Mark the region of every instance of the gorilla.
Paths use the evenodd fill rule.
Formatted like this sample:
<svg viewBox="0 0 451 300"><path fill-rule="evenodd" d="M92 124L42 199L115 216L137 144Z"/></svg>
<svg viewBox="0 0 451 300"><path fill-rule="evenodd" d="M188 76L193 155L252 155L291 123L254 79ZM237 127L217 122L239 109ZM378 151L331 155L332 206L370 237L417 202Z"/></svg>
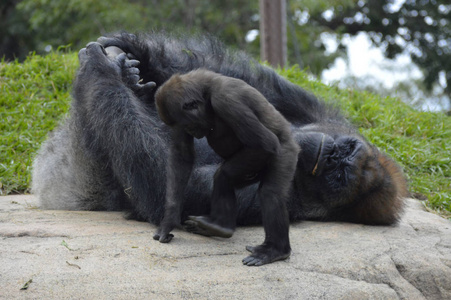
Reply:
<svg viewBox="0 0 451 300"><path fill-rule="evenodd" d="M206 216L190 216L187 229L191 232L209 236L232 237L236 224L236 198L234 189L260 182L256 196L260 203L262 212L262 220L265 231L265 242L257 247L246 247L253 254L243 260L246 265L261 265L289 257L291 251L288 232L289 222L285 202L295 172L299 147L293 140L288 122L258 91L239 79L224 76L204 69L198 69L183 75L174 75L159 88L155 96L157 109L160 117L172 130L172 139L169 156L165 214L155 238L161 242L169 242L174 236L169 232L180 223L181 210L184 191L192 171L195 156L192 138L206 138L209 145L224 161L214 175L210 214Z"/></svg>
<svg viewBox="0 0 451 300"><path fill-rule="evenodd" d="M42 208L78 210L119 210L128 212L127 216L159 225L164 215L166 191L166 168L171 140L170 129L159 119L155 102L155 84L158 89L174 74L184 74L196 69L203 68L225 76L240 79L263 95L290 124L291 135L300 148L293 180L289 182L289 189L286 204L290 221L308 220L341 221L379 225L395 224L401 216L407 191L405 179L397 164L368 142L338 111L243 53L228 49L212 36L177 36L159 32L138 35L121 33L99 38L97 43L91 43L79 53L80 66L73 84L73 98L69 117L51 134L41 148L33 163L32 190L40 199ZM205 138L194 141L195 160L184 194L181 221L186 220L189 215L209 215L214 175L221 166L221 159L209 146ZM258 184L253 184L236 190L236 225L253 225L262 223L262 209L257 196ZM107 55L106 48L113 46L125 52L114 57Z"/></svg>

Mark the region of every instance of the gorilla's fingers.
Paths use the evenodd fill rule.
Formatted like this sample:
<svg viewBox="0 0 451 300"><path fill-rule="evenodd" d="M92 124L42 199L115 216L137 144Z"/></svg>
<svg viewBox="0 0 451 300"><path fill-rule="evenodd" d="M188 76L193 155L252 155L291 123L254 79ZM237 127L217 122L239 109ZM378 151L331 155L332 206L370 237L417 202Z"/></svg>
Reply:
<svg viewBox="0 0 451 300"><path fill-rule="evenodd" d="M126 64L126 60L127 58L125 53L120 53L120 54L116 56L116 59L120 65L121 66Z"/></svg>
<svg viewBox="0 0 451 300"><path fill-rule="evenodd" d="M140 88L143 89L148 90L148 91L152 90L156 87L156 83L152 81L147 83L146 83L143 85L140 84Z"/></svg>
<svg viewBox="0 0 451 300"><path fill-rule="evenodd" d="M137 86L139 87L138 81L140 80L139 77L139 75L135 74L128 74L127 79L127 80L133 84L134 84L135 88Z"/></svg>
<svg viewBox="0 0 451 300"><path fill-rule="evenodd" d="M189 220L185 221L185 225L187 222L189 226L188 228L193 228L190 230L186 229L191 232L208 236L216 236L225 238L229 238L234 234L234 229L228 228L215 223L211 220L209 216L188 216Z"/></svg>
<svg viewBox="0 0 451 300"><path fill-rule="evenodd" d="M106 56L107 54L103 46L100 44L96 42L89 42L85 47L88 52L91 51L96 52L94 51L100 50Z"/></svg>
<svg viewBox="0 0 451 300"><path fill-rule="evenodd" d="M159 229L159 231L153 235L153 239L158 241L162 243L169 243L172 239L174 236L173 234L169 233L161 233Z"/></svg>
<svg viewBox="0 0 451 300"><path fill-rule="evenodd" d="M128 68L127 69L127 73L130 74L138 74L140 73L138 68L132 67Z"/></svg>
<svg viewBox="0 0 451 300"><path fill-rule="evenodd" d="M164 235L160 236L159 241L161 243L169 243L172 239L175 236L172 234L162 234Z"/></svg>
<svg viewBox="0 0 451 300"><path fill-rule="evenodd" d="M183 228L186 230L191 232L191 231L196 229L197 227L197 222L189 220L186 220L184 223Z"/></svg>
<svg viewBox="0 0 451 300"><path fill-rule="evenodd" d="M127 41L127 39L130 44L131 42L131 40L136 40L137 38L137 36L129 33L127 34L126 35L125 33L120 36L108 37L102 36L97 39L98 44L99 43L105 47L112 46L120 46L121 42Z"/></svg>
<svg viewBox="0 0 451 300"><path fill-rule="evenodd" d="M88 48L93 45L97 44L99 43L95 42L91 41L92 42L87 43L86 48Z"/></svg>
<svg viewBox="0 0 451 300"><path fill-rule="evenodd" d="M135 59L131 59L127 56L126 66L132 68L130 67L135 67L139 65L140 63L141 62Z"/></svg>
<svg viewBox="0 0 451 300"><path fill-rule="evenodd" d="M131 53L127 53L127 57L131 60L136 60L137 59L136 56Z"/></svg>
<svg viewBox="0 0 451 300"><path fill-rule="evenodd" d="M97 38L97 42L104 46L105 47L111 46L115 46L115 42L116 40L115 38L103 37L104 36Z"/></svg>
<svg viewBox="0 0 451 300"><path fill-rule="evenodd" d="M210 232L205 230L198 226L198 223L194 221L188 220L186 222L185 220L184 226L183 226L185 230L191 233L201 235L208 237L212 236L211 235Z"/></svg>
<svg viewBox="0 0 451 300"><path fill-rule="evenodd" d="M86 48L83 48L79 51L78 56L78 57L80 61L84 61L86 60L88 56L87 53Z"/></svg>
<svg viewBox="0 0 451 300"><path fill-rule="evenodd" d="M155 82L149 82L141 85L142 79L139 79L135 85L131 87L133 90L138 92L141 94L146 94L152 91L156 86Z"/></svg>

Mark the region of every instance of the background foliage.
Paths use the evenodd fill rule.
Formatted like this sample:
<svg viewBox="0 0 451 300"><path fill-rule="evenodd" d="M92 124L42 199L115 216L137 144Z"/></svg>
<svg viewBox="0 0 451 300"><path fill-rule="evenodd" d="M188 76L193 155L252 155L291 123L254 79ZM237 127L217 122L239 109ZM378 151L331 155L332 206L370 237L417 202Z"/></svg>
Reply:
<svg viewBox="0 0 451 300"><path fill-rule="evenodd" d="M341 10L340 6L331 7L327 15L320 11L312 14L310 20L311 25L315 24L331 31L343 34L355 35L361 32L367 32L374 44L383 47L388 58L393 58L397 55L403 53L409 54L413 62L423 69L425 86L429 91L438 83L441 75L444 82L444 88L448 95L451 91L451 4L448 0L358 0L355 5L348 5Z"/></svg>
<svg viewBox="0 0 451 300"><path fill-rule="evenodd" d="M83 47L88 42L96 39L103 34L120 30L134 31L147 31L153 29L161 29L210 32L221 37L227 44L246 49L248 45L245 40L245 35L249 30L258 28L258 1L245 1L235 0L219 1L197 0L167 0L163 1L153 0L108 0L102 1L80 0L55 1L45 0L3 0L0 4L0 46L0 57L4 56L8 59L18 58L22 61L31 50L42 54L51 46L55 48L61 45L69 45L75 50Z"/></svg>
<svg viewBox="0 0 451 300"><path fill-rule="evenodd" d="M80 0L55 1L47 0L1 0L0 5L0 58L4 56L8 60L16 58L23 60L31 50L41 54L51 48L55 49L62 45L70 45L75 51L104 33L120 30L136 31L165 28L175 30L209 32L219 37L227 44L247 51L259 57L259 39L246 39L249 32L256 32L259 28L259 16L258 1L224 0L213 1L203 0L132 0L106 0L102 1ZM392 58L401 53L408 54L424 73L424 81L417 86L429 92L435 87L440 87L448 98L451 90L451 5L448 0L287 0L289 65L298 64L302 69L306 68L317 76L339 56L344 57L346 48L343 42L343 36L353 36L363 32L369 36L375 45L382 47L387 57ZM335 49L327 49L326 44L329 39L336 39L339 46Z"/></svg>
<svg viewBox="0 0 451 300"><path fill-rule="evenodd" d="M293 67L283 70L279 70L280 74L329 102L340 106L354 124L360 128L362 134L383 151L400 163L404 169L410 183L410 190L415 197L428 200L429 207L445 215L451 213L451 159L449 153L451 146L451 119L442 113L419 112L395 98L383 98L374 94L347 89L341 90L334 86L327 86L316 80L312 80L310 74ZM32 160L48 132L55 128L59 121L63 119L69 108L71 83L78 64L76 54L59 51L45 56L35 55L30 56L22 63L16 62L0 62L0 119L4 121L0 123L0 190L1 194L29 192Z"/></svg>

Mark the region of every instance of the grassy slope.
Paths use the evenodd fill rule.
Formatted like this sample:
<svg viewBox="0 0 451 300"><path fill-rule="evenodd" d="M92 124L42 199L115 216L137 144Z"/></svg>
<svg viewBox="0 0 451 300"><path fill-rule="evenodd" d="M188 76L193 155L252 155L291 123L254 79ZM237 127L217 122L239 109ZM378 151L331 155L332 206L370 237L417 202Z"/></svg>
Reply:
<svg viewBox="0 0 451 300"><path fill-rule="evenodd" d="M295 68L280 70L281 74L327 101L336 103L342 108L353 123L360 128L362 134L402 165L410 182L411 193L425 195L429 201L428 205L443 214L451 214L451 119L443 114L418 112L394 98L382 98L372 94L350 90L341 90L335 87L330 87L308 78L308 75ZM31 56L23 63L0 63L0 119L4 121L0 123L0 182L3 193L26 192L29 186L31 166L33 157L48 132L54 128L68 110L70 98L69 94L71 82L77 66L76 54L60 54L54 53L47 56Z"/></svg>
<svg viewBox="0 0 451 300"><path fill-rule="evenodd" d="M54 128L63 117L64 113L68 111L69 103L71 82L78 63L77 56L73 54L61 54L53 53L47 56L31 56L23 63L0 63L0 118L3 122L0 122L0 185L3 193L27 192L31 177L31 168L33 157L40 145L45 139L48 132Z"/></svg>

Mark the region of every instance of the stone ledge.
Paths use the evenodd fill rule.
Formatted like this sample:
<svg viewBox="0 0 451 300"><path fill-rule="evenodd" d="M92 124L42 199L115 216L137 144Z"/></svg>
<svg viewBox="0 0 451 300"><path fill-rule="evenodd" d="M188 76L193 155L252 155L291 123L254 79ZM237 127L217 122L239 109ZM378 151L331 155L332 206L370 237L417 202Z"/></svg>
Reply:
<svg viewBox="0 0 451 300"><path fill-rule="evenodd" d="M122 213L111 212L49 211L39 210L36 198L30 195L0 196L0 299L54 299L58 298L91 299L322 299L451 299L451 222L423 210L419 201L409 199L405 216L399 225L390 227L377 227L343 223L302 222L291 225L290 236L293 253L289 260L259 267L242 266L241 259L248 255L243 247L261 242L264 234L262 227L240 227L231 239L207 238L176 230L174 240L168 244L161 244L151 239L156 227L146 223L122 219ZM28 280L32 280L27 290L20 290Z"/></svg>

